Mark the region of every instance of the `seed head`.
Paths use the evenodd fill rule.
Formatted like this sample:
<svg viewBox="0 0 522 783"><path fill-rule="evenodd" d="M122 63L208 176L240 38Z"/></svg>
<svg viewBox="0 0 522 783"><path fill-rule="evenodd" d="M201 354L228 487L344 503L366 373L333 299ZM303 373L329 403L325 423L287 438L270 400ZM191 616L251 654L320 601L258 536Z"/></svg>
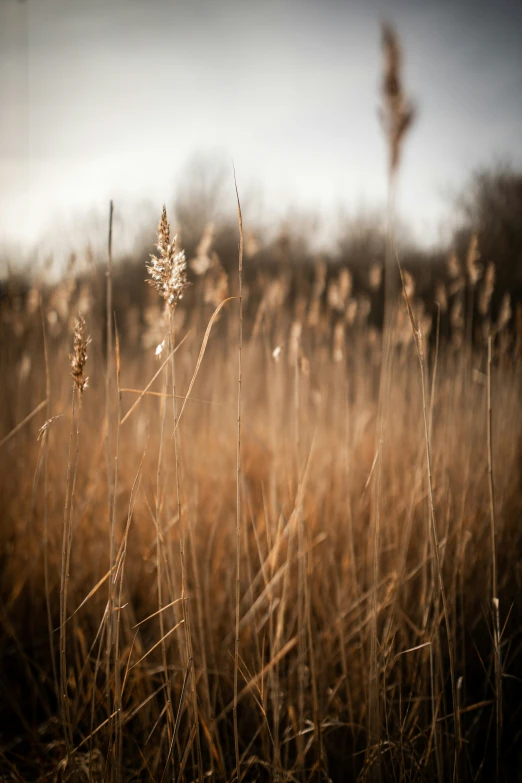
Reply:
<svg viewBox="0 0 522 783"><path fill-rule="evenodd" d="M414 108L412 104L406 97L403 90L401 71L402 65L402 52L397 36L393 27L387 23L382 25L382 46L384 59L382 89L383 103L381 115L385 132L388 140L390 160L390 169L393 173L398 167L402 142L405 135L414 120Z"/></svg>
<svg viewBox="0 0 522 783"><path fill-rule="evenodd" d="M447 264L448 273L452 279L457 279L461 274L461 267L459 259L454 249L450 255L448 259Z"/></svg>
<svg viewBox="0 0 522 783"><path fill-rule="evenodd" d="M382 281L382 265L376 261L371 267L369 273L369 285L371 290L375 291L379 289Z"/></svg>
<svg viewBox="0 0 522 783"><path fill-rule="evenodd" d="M489 262L486 269L482 288L479 295L478 308L481 315L485 316L489 309L494 289L495 281L495 266L493 262Z"/></svg>
<svg viewBox="0 0 522 783"><path fill-rule="evenodd" d="M73 334L73 351L70 355L71 375L80 396L80 399L88 383L88 377L84 375L84 371L87 358L87 347L91 340L90 337L84 337L85 325L85 321L80 313L75 320L75 326Z"/></svg>
<svg viewBox="0 0 522 783"><path fill-rule="evenodd" d="M146 265L150 278L146 281L155 288L165 300L172 313L176 305L182 297L187 284L186 273L186 261L184 251L176 252L176 235L171 240L170 233L170 225L167 219L166 207L163 207L161 219L157 229L158 240L156 246L159 256L151 255L150 262Z"/></svg>
<svg viewBox="0 0 522 783"><path fill-rule="evenodd" d="M480 255L478 243L478 238L477 234L472 234L468 248L466 260L466 267L470 283L473 287L478 282L482 274L482 270L479 264Z"/></svg>
<svg viewBox="0 0 522 783"><path fill-rule="evenodd" d="M512 315L511 300L511 296L508 292L504 294L501 304L496 326L496 330L499 334L507 325L511 319Z"/></svg>

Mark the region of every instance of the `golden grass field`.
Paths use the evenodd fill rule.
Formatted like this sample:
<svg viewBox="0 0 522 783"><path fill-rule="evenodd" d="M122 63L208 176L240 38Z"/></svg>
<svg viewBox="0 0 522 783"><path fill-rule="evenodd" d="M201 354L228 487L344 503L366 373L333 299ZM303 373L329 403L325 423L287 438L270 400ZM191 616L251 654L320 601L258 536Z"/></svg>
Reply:
<svg viewBox="0 0 522 783"><path fill-rule="evenodd" d="M492 280L476 278L475 238L444 304L439 293L440 320L453 316L451 338L439 339L438 314L427 312L408 273L401 280L392 251L382 281L378 266L369 271L369 289L387 287L384 329L373 321L370 300L353 289L350 269L279 267L266 271L244 257L242 274L228 273L210 251L187 269L191 285L178 302L184 281L163 221L158 242L157 288L143 286L143 307L110 305L126 275L98 264L79 277L72 266L58 283L6 281L0 306L2 391L0 466L0 679L1 683L0 756L1 780L154 781L346 781L432 781L515 780L522 763L521 509L522 433L520 342L506 308L493 320L489 310ZM390 133L392 178L396 175L404 116ZM458 312L471 296L480 306L473 324Z"/></svg>

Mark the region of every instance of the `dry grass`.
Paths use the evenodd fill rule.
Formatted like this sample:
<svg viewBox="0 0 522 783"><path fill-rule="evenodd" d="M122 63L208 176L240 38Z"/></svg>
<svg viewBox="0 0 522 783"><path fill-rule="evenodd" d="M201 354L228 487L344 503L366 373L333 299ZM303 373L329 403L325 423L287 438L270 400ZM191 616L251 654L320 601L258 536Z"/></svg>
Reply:
<svg viewBox="0 0 522 783"><path fill-rule="evenodd" d="M520 486L522 433L521 372L509 333L510 317L492 326L488 315L494 276L461 284L478 291L486 341L472 343L461 321L455 321L452 341L428 340L429 319L415 295L415 281L403 275L405 294L389 302L383 343L369 320L369 300L355 295L348 269L326 282L326 270L319 264L312 282L299 271L242 282L238 291L209 248L204 271L181 301L168 268L158 283L169 307L164 315L153 301L138 320L153 330L144 349L134 311L118 312L114 325L94 316L91 302L102 299L100 278L76 285L73 276L52 290L42 285L17 306L12 296L3 300L0 354L3 392L0 468L2 569L0 579L1 771L7 780L323 780L374 779L396 781L510 779L520 762L522 641ZM396 171L405 124L389 122L391 167ZM157 249L167 258L181 258L166 239L167 213L163 213ZM74 393L68 365L75 315L81 310L88 324L77 321L73 361ZM400 57L386 29L389 67ZM460 286L452 293L452 306L465 300ZM154 356L155 343L165 346L160 361ZM477 247L467 265L475 275ZM382 276L373 274L372 287L380 289ZM93 336L86 360L85 333ZM399 91L399 110L410 112Z"/></svg>
<svg viewBox="0 0 522 783"><path fill-rule="evenodd" d="M115 388L109 405L112 450L107 471L103 328L88 322L93 339L88 358L89 386L71 419L68 329L49 339L50 414L40 441L36 438L47 413L42 409L2 445L2 678L5 702L3 736L6 771L14 764L25 779L34 779L39 769L99 778L97 763L106 778L139 779L148 768L154 780L185 764L187 780L212 771L216 779L232 779L235 767L233 743L237 434L237 315L230 301L217 319L177 431L179 454L175 457L173 392L162 380L169 361L123 425L117 426L138 396ZM253 339L256 313L247 318L243 361L238 704L240 769L247 779L322 776L342 779L344 772L367 774L378 753L383 757L382 779L446 778L454 766L454 709L449 678L448 641L438 594L432 544L421 380L413 342L393 346L394 366L382 460L378 584L374 584L372 514L380 350L367 323L344 325L341 348L337 316L322 297L316 326L300 319L315 307L313 291L309 303L284 304L265 316ZM464 780L494 754L495 672L500 644L504 674L520 673L520 572L515 553L520 550L520 370L508 352L501 355L496 340L491 367L491 455L488 446L488 349L442 347L430 375L431 480L434 511L459 692L459 767ZM4 433L46 397L41 320L24 313L24 335L3 342ZM194 286L188 337L176 353L176 388L183 396L190 385L209 313L201 282ZM59 724L59 604L64 508L74 480L74 505L68 505L65 555L67 582L66 664L67 731ZM118 388L143 390L160 367L151 350L127 345L121 352ZM370 639L374 605L377 609L379 740L366 760ZM501 638L497 645L492 613L490 479L494 482L497 572ZM502 753L511 765L517 722L505 728ZM46 585L58 681L54 683L46 615ZM118 441L117 490L111 512L109 489ZM68 442L80 416L81 434L77 460ZM31 356L29 377L21 381L17 356ZM180 533L185 530L185 585L182 581ZM184 606L190 607L190 646L183 626ZM187 649L191 649L194 693L191 699ZM110 577L111 514L116 545ZM177 499L176 463L179 467L180 504ZM195 753L195 726L202 753ZM503 714L511 710L508 691Z"/></svg>

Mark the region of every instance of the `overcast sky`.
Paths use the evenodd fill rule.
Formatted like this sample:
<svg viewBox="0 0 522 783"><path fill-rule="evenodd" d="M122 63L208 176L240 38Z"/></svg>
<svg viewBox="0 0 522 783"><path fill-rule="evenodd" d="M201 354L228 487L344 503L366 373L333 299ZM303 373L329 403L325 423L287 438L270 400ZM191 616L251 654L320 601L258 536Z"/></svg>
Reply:
<svg viewBox="0 0 522 783"><path fill-rule="evenodd" d="M459 190L474 167L501 159L522 165L522 2L443 0L117 0L0 0L0 242L7 240L33 241L52 224L54 231L73 217L96 209L106 215L108 198L127 208L146 199L159 207L178 189L180 171L191 154L200 152L221 162L234 159L241 193L262 195L265 209L283 212L289 204L333 215L341 204L352 210L382 205L385 198L385 153L377 113L380 78L380 20L387 17L396 27L405 48L405 85L417 104L418 117L406 147L400 187L401 212L421 238L431 242L450 217L450 194Z"/></svg>

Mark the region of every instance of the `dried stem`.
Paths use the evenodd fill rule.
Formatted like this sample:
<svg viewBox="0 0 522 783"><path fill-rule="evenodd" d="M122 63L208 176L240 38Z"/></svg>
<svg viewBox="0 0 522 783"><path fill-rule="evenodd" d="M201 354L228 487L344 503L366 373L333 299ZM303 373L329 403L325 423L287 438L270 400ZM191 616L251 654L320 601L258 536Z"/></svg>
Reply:
<svg viewBox="0 0 522 783"><path fill-rule="evenodd" d="M51 609L49 579L49 554L48 550L49 540L49 508L48 504L49 488L49 447L51 412L51 391L49 358L47 336L43 312L41 312L46 381L46 420L49 424L44 428L42 437L45 438L44 450L44 513L43 536L44 576L46 607L50 652L55 690L58 698L60 692L56 664Z"/></svg>
<svg viewBox="0 0 522 783"><path fill-rule="evenodd" d="M500 758L502 727L502 666L500 646L500 617L497 580L495 503L493 470L492 425L492 403L491 380L492 350L492 337L488 336L487 382L487 438L488 460L488 476L490 507L491 539L491 580L492 602L494 653L496 728L496 778L500 781Z"/></svg>
<svg viewBox="0 0 522 783"><path fill-rule="evenodd" d="M243 262L243 233L242 216L236 178L234 169L234 176L238 213L239 239L238 275L239 289L239 331L238 354L238 403L237 426L237 457L236 480L236 597L235 630L234 673L234 696L233 707L234 739L236 766L236 775L237 783L241 782L240 769L239 738L237 713L238 693L239 647L240 603L240 570L241 542L240 538L241 530L241 417L242 363L243 322L242 282Z"/></svg>

